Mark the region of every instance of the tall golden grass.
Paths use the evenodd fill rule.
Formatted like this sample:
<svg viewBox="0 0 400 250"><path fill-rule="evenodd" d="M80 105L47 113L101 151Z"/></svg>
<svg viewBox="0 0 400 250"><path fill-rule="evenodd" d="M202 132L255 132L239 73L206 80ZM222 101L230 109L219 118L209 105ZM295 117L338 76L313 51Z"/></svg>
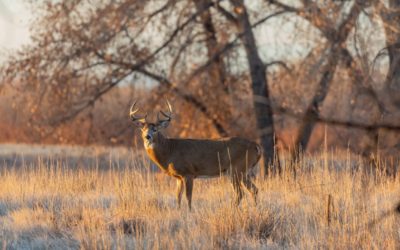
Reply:
<svg viewBox="0 0 400 250"><path fill-rule="evenodd" d="M233 205L233 190L227 177L195 181L192 213L184 206L178 210L175 200L175 181L162 173L152 171L148 159L141 152L113 151L105 168L96 159L104 158L99 154L92 156L95 160L89 163L69 165L68 156L39 156L33 161L17 161L21 164L3 161L0 176L0 245L4 248L17 249L22 248L81 249L218 249L279 249L283 248L316 249L400 249L400 219L394 211L399 199L400 183L398 177L389 177L380 171L366 172L364 163L344 153L323 153L303 159L297 167L299 171L295 179L289 171L284 171L282 175L270 177L265 180L257 179L256 183L260 189L258 204L254 205L249 194L238 208ZM108 154L103 149L102 154Z"/></svg>

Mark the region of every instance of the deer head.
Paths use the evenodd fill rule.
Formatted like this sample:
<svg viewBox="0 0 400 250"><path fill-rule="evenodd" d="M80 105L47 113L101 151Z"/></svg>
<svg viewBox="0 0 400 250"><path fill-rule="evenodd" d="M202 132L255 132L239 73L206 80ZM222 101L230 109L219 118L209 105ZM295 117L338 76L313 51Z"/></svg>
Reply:
<svg viewBox="0 0 400 250"><path fill-rule="evenodd" d="M167 99L166 102L168 108L168 112L160 111L157 115L157 122L153 123L147 121L147 114L141 117L135 115L139 109L135 108L136 102L133 103L130 110L130 117L132 121L135 125L141 129L142 137L146 148L149 147L151 148L157 140L159 136L159 132L163 129L167 128L171 120L172 116L172 108ZM160 114L164 117L165 118L160 118Z"/></svg>

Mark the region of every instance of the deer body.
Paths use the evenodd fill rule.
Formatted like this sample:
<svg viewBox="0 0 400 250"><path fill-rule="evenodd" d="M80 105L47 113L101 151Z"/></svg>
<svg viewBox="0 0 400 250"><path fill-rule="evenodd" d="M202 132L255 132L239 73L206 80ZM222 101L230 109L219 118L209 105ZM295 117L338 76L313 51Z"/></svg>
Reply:
<svg viewBox="0 0 400 250"><path fill-rule="evenodd" d="M147 147L145 142L146 151L150 158L158 167L169 175L180 178L189 175L193 176L194 178L202 176L215 177L234 169L239 172L244 172L253 167L258 161L261 154L259 147L256 143L238 137L226 138L215 140L183 139L172 139L164 137L160 132L154 140L152 147Z"/></svg>
<svg viewBox="0 0 400 250"><path fill-rule="evenodd" d="M191 203L193 184L194 179L200 177L215 177L227 172L230 175L234 189L236 193L236 204L239 204L243 196L242 185L251 192L255 201L258 190L248 175L248 170L252 169L257 163L262 155L260 146L253 142L243 138L237 137L224 138L215 140L211 139L190 139L168 138L163 135L160 130L167 127L171 119L171 114L161 113L169 119L163 120L158 119L156 123L148 123L145 118L139 118L134 116L137 110L133 111L134 104L132 106L130 115L132 119L137 125L141 127L142 137L146 151L151 160L164 172L173 177L177 178L177 195L178 207L180 205L184 187L189 207L191 209ZM170 113L173 112L168 102Z"/></svg>

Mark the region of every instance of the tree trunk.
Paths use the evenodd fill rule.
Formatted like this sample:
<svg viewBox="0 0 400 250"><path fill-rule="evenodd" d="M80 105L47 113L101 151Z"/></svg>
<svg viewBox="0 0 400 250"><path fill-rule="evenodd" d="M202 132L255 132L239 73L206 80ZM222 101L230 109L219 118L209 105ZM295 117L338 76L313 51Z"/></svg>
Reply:
<svg viewBox="0 0 400 250"><path fill-rule="evenodd" d="M218 50L219 48L219 44L217 39L216 32L212 19L211 13L209 8L207 10L203 12L201 16L201 20L203 27L206 32L208 37L206 41L207 52L208 54L208 58L213 58ZM214 60L209 72L210 78L214 83L222 85L225 93L228 93L229 88L226 79L226 75L225 68L223 60L221 56L217 56ZM195 4L198 11L202 10L211 4L211 0L192 0Z"/></svg>
<svg viewBox="0 0 400 250"><path fill-rule="evenodd" d="M296 161L299 159L301 151L306 149L311 137L311 134L315 126L315 117L319 115L319 109L328 94L330 84L334 76L341 54L344 54L345 44L346 40L358 17L361 11L363 6L356 2L353 6L348 16L340 25L337 31L332 34L328 35L329 42L332 43L330 52L328 56L328 61L325 65L322 71L322 76L317 88L316 93L306 111L299 132L298 136L295 142L295 148L292 154L292 161Z"/></svg>
<svg viewBox="0 0 400 250"><path fill-rule="evenodd" d="M210 103L214 108L214 113L219 121L223 124L229 124L232 119L232 106L228 97L229 91L228 81L226 81L226 73L225 66L222 55L218 54L218 52L221 46L217 38L217 32L214 25L210 9L206 7L212 5L212 0L192 0L194 3L198 12L205 9L200 16L201 23L206 34L205 44L207 49L207 59L209 60L213 58L212 62L205 75L206 78L207 88L214 90L204 96L207 103ZM227 137L229 134L225 134Z"/></svg>
<svg viewBox="0 0 400 250"><path fill-rule="evenodd" d="M389 71L387 75L385 87L386 93L384 93L390 97L390 103L387 103L390 109L397 109L400 105L400 0L389 0L389 8L385 12L387 13L382 13L382 18L385 24L384 26L385 30L387 48L389 56Z"/></svg>
<svg viewBox="0 0 400 250"><path fill-rule="evenodd" d="M259 55L254 35L252 30L247 11L242 0L231 0L231 1L235 8L235 12L237 15L237 24L239 31L244 34L241 39L245 49L250 72L251 82L252 80L253 101L260 142L263 148L263 155L264 165L261 170L263 176L269 175L269 166L274 163L275 151L273 114L271 108L269 92L266 75L266 68ZM278 165L278 171L281 171L279 164Z"/></svg>

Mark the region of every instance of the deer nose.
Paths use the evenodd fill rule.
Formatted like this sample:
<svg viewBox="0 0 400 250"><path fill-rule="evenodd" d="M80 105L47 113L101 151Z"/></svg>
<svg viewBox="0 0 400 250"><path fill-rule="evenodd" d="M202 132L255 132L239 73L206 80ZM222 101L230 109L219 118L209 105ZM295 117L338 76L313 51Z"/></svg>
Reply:
<svg viewBox="0 0 400 250"><path fill-rule="evenodd" d="M151 136L150 135L146 135L145 137L147 140L151 139Z"/></svg>

